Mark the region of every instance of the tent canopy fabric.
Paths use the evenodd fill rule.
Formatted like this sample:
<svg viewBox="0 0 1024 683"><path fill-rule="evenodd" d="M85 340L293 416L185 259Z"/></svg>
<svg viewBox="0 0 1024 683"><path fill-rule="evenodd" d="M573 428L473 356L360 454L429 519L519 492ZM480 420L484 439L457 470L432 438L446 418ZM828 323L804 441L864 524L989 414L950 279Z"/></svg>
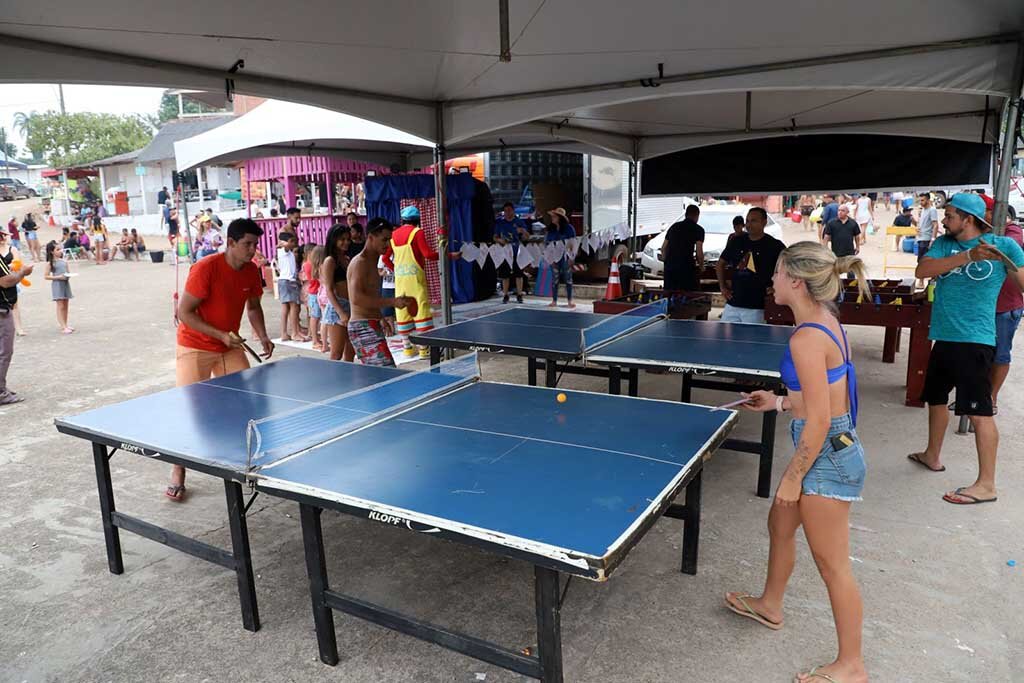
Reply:
<svg viewBox="0 0 1024 683"><path fill-rule="evenodd" d="M340 113L306 105L268 100L249 112L213 130L174 143L174 150L178 168L183 169L263 157L305 155L346 158L389 166L394 163L405 167L408 155L433 149L433 143L386 126Z"/></svg>
<svg viewBox="0 0 1024 683"><path fill-rule="evenodd" d="M645 159L688 148L744 138L827 132L880 133L992 143L998 127L990 120L1011 92L1013 65L1024 22L1024 4L1017 0L990 0L982 6L957 0L864 1L844 4L784 0L771 3L638 0L626 11L619 0L520 0L509 4L509 61L501 61L499 2L442 0L426 3L381 0L367 5L311 0L302 7L316 22L267 23L267 17L280 15L280 4L265 0L238 3L169 5L155 0L139 0L106 14L70 0L53 0L43 16L29 3L14 3L0 21L8 58L0 64L0 82L117 83L238 92L316 105L374 121L457 150L525 145L594 150L622 158ZM241 56L245 66L229 73Z"/></svg>

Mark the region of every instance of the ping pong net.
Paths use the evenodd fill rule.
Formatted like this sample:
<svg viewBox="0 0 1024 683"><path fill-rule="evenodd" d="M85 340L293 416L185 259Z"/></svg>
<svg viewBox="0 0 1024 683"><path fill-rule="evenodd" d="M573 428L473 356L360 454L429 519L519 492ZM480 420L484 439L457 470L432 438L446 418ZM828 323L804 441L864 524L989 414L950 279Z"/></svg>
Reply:
<svg viewBox="0 0 1024 683"><path fill-rule="evenodd" d="M247 472L252 472L374 424L381 422L442 395L452 392L480 379L477 355L472 353L422 371L404 373L392 379L259 419L249 421L246 435L247 457Z"/></svg>
<svg viewBox="0 0 1024 683"><path fill-rule="evenodd" d="M665 318L668 313L668 298L630 309L601 321L581 331L581 344L584 358L588 354L605 345L637 330Z"/></svg>

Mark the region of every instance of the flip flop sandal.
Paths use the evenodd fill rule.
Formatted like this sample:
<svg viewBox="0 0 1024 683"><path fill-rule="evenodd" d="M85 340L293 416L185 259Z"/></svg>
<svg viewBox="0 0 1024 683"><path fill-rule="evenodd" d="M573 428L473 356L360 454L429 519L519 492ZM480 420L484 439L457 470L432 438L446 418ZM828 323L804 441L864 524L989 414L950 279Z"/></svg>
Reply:
<svg viewBox="0 0 1024 683"><path fill-rule="evenodd" d="M813 667L806 675L811 679L820 679L825 681L828 683L842 683L828 674L817 672L817 667ZM803 683L798 676L794 678L794 683Z"/></svg>
<svg viewBox="0 0 1024 683"><path fill-rule="evenodd" d="M964 486L956 489L952 494L946 494L943 496L943 500L954 505L972 505L996 502L998 498L994 497L989 499L981 499L969 494L963 493ZM969 499L965 501L953 499L953 496Z"/></svg>
<svg viewBox="0 0 1024 683"><path fill-rule="evenodd" d="M174 502L182 502L186 491L185 485L169 485L165 491L165 495Z"/></svg>
<svg viewBox="0 0 1024 683"><path fill-rule="evenodd" d="M744 609L739 609L730 602L728 598L725 599L726 607L731 611L741 616L751 619L764 626L772 630L780 630L783 626L783 622L772 622L751 608L745 600L754 597L750 595L736 596L736 598L742 605Z"/></svg>
<svg viewBox="0 0 1024 683"><path fill-rule="evenodd" d="M943 466L937 469L933 468L922 460L920 458L921 453L912 453L907 456L907 459L923 467L931 472L935 472L936 473L945 471L947 467Z"/></svg>

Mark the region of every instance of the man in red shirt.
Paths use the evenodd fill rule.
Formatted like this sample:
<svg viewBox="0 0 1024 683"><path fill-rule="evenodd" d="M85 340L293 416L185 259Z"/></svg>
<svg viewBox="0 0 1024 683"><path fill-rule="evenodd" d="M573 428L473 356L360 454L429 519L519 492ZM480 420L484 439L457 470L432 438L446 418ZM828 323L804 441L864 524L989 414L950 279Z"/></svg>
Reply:
<svg viewBox="0 0 1024 683"><path fill-rule="evenodd" d="M243 338L238 335L243 311L247 310L250 324L261 343L264 357L269 358L275 348L266 331L261 301L263 290L259 270L253 261L258 240L263 230L251 219L236 219L228 225L226 251L203 258L191 267L178 309L179 326L177 332L176 365L176 386L182 386L246 369L249 364L242 345ZM172 500L181 501L185 493L185 468L174 464L170 483L165 493Z"/></svg>
<svg viewBox="0 0 1024 683"><path fill-rule="evenodd" d="M998 296L996 308L996 349L991 373L993 410L997 411L997 396L1008 375L1010 367L1013 337L1024 314L1024 296L1017 284L1007 277ZM1016 220L1016 214L1013 206L1008 206L1008 215L1004 234L1024 247L1024 232Z"/></svg>

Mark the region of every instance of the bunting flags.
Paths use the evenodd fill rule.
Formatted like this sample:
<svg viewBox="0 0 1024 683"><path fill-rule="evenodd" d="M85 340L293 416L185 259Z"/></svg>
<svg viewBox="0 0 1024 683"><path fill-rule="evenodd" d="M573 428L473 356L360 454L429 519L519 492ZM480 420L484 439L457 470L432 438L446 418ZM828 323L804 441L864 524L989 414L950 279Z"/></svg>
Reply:
<svg viewBox="0 0 1024 683"><path fill-rule="evenodd" d="M616 228L608 229L569 239L552 242L532 242L520 245L517 251L511 244L502 245L496 244L463 242L461 249L461 259L482 267L489 260L496 266L516 264L521 268L557 262L566 257L573 261L581 254L591 254L618 240L627 237L618 226Z"/></svg>

